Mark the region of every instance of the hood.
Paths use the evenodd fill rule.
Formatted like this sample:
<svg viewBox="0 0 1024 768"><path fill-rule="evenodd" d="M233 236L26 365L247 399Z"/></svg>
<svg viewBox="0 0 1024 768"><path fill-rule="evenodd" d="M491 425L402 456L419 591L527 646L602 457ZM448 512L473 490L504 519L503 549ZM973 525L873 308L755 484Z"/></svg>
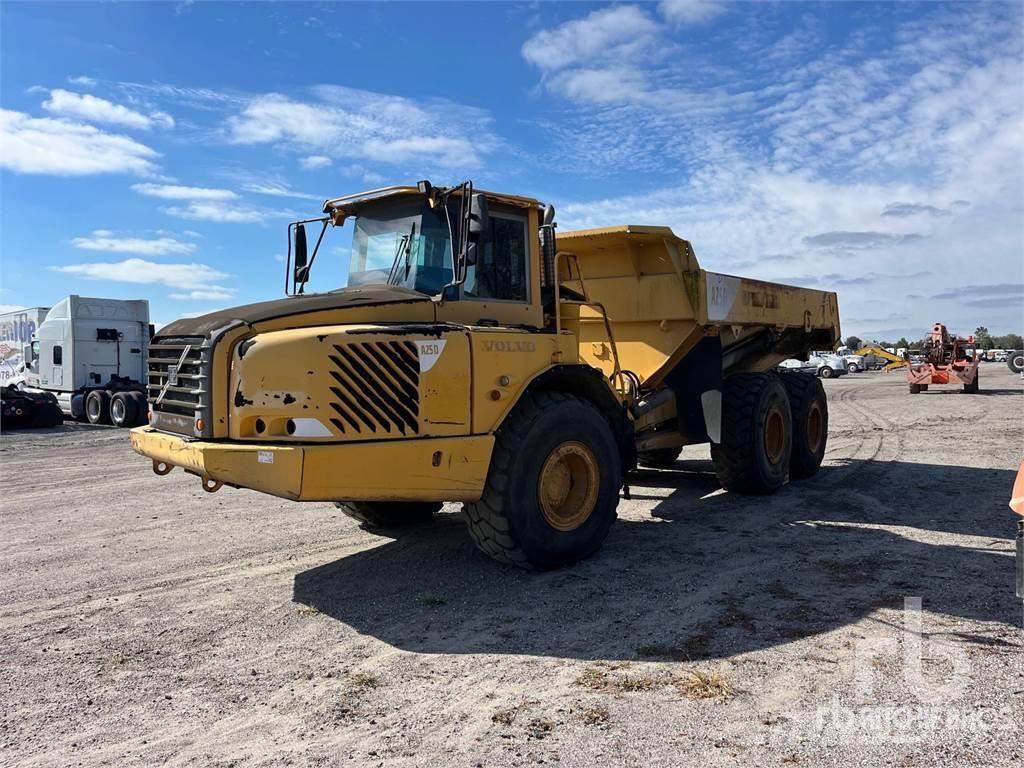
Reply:
<svg viewBox="0 0 1024 768"><path fill-rule="evenodd" d="M393 286L376 285L347 288L332 292L288 297L221 310L197 317L179 319L160 329L158 336L207 336L212 332L237 323L249 325L277 318L326 310L348 308L378 304L411 303L430 302L430 297L412 290Z"/></svg>

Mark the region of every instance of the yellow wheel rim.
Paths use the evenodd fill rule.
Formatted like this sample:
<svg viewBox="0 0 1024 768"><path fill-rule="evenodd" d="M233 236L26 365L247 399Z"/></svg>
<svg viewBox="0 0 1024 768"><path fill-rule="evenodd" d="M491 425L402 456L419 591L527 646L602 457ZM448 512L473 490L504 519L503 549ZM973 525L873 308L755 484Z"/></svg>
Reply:
<svg viewBox="0 0 1024 768"><path fill-rule="evenodd" d="M808 447L812 453L816 453L820 447L823 436L823 414L821 406L819 402L813 402L809 409L807 423L807 433Z"/></svg>
<svg viewBox="0 0 1024 768"><path fill-rule="evenodd" d="M575 441L568 441L555 448L543 464L538 481L538 496L542 513L547 523L558 531L572 531L583 525L591 515L596 505L600 478L600 472L595 455L585 444Z"/></svg>
<svg viewBox="0 0 1024 768"><path fill-rule="evenodd" d="M764 440L765 453L768 460L772 465L777 465L782 461L785 444L785 424L782 412L778 407L774 407L769 410L765 423Z"/></svg>

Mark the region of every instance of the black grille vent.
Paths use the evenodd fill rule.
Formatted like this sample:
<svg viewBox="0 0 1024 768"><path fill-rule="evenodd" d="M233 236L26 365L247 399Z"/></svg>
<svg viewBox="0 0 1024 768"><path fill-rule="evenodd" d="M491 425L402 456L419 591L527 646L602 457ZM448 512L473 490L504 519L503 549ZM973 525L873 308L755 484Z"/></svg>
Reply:
<svg viewBox="0 0 1024 768"><path fill-rule="evenodd" d="M404 436L418 434L419 426L419 362L417 346L411 342L390 341L334 345L335 353L329 356L333 366L331 374L337 384L330 389L335 398L330 404L337 415L330 420L344 434L391 434Z"/></svg>
<svg viewBox="0 0 1024 768"><path fill-rule="evenodd" d="M194 420L202 415L209 422L209 383L210 349L205 345L205 337L157 337L150 343L148 363L148 398L161 428L191 434Z"/></svg>

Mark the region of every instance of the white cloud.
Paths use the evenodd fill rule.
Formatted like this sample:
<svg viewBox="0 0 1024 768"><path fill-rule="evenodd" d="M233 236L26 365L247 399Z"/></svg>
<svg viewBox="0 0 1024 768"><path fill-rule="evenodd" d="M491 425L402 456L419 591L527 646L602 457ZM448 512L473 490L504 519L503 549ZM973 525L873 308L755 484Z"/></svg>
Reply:
<svg viewBox="0 0 1024 768"><path fill-rule="evenodd" d="M980 283L1019 282L1024 276L1019 203L1024 197L1024 87L1018 74L1024 40L1008 26L1001 6L957 6L856 36L844 46L818 44L801 52L802 66L767 61L778 40L765 34L746 55L750 69L706 75L698 55L676 64L638 60L634 65L648 90L614 100L616 81L599 81L590 91L564 75L583 76L591 63L545 74L545 84L571 96L572 103L549 124L551 152L544 160L559 172L614 177L625 169L645 176L643 192L585 197L558 207L562 229L625 223L669 225L689 240L706 268L839 291L845 333L870 334L890 330L893 301L907 311L903 333L919 338L934 320L934 303L902 302L909 285L919 294L935 294L963 269L965 254L970 254L972 279ZM954 329L968 333L978 324L1019 333L1021 302L991 302L984 308L950 300L940 316ZM693 81L692 108L687 108L680 84L689 74Z"/></svg>
<svg viewBox="0 0 1024 768"><path fill-rule="evenodd" d="M90 77L83 75L77 76L69 76L67 81L71 84L87 87L94 87L97 85L97 81Z"/></svg>
<svg viewBox="0 0 1024 768"><path fill-rule="evenodd" d="M226 189L147 183L132 184L132 189L138 193L163 199L182 200L227 200L234 199L238 196L232 191Z"/></svg>
<svg viewBox="0 0 1024 768"><path fill-rule="evenodd" d="M313 155L301 159L300 162L301 167L306 170L312 170L321 169L329 166L333 163L331 158L323 155Z"/></svg>
<svg viewBox="0 0 1024 768"><path fill-rule="evenodd" d="M325 196L300 192L293 190L286 184L274 181L268 181L266 182L260 182L244 183L241 188L247 192L266 195L321 201L325 199Z"/></svg>
<svg viewBox="0 0 1024 768"><path fill-rule="evenodd" d="M478 165L473 144L468 139L439 137L413 136L408 138L386 139L370 139L363 144L363 153L366 158L371 160L392 163L403 163L429 158L443 167L466 167L470 165Z"/></svg>
<svg viewBox="0 0 1024 768"><path fill-rule="evenodd" d="M174 119L162 111L147 115L90 94L80 94L60 89L50 90L50 98L42 103L42 107L49 112L65 117L77 118L94 122L105 123L143 130L149 130L155 125L169 128L174 126Z"/></svg>
<svg viewBox="0 0 1024 768"><path fill-rule="evenodd" d="M726 11L726 4L720 0L662 0L659 4L659 11L667 20L680 24L698 24L720 15Z"/></svg>
<svg viewBox="0 0 1024 768"><path fill-rule="evenodd" d="M624 60L635 54L654 37L658 30L658 25L639 7L626 5L597 10L582 19L567 22L553 29L540 31L524 43L521 50L525 59L542 70L550 71L592 60L599 57L605 60Z"/></svg>
<svg viewBox="0 0 1024 768"><path fill-rule="evenodd" d="M149 177L157 171L154 160L160 156L158 152L128 137L103 131L93 126L61 119L45 118L33 118L21 112L0 109L0 166L18 173L76 176L106 173L127 173Z"/></svg>
<svg viewBox="0 0 1024 768"><path fill-rule="evenodd" d="M209 221L219 223L259 223L272 219L299 218L295 211L285 210L273 210L255 207L244 203L227 204L222 201L210 200L212 201L194 201L183 207L179 206L174 206L162 209L166 214L186 219Z"/></svg>
<svg viewBox="0 0 1024 768"><path fill-rule="evenodd" d="M185 290L224 291L228 290L212 284L229 276L225 273L204 264L193 263L187 264L168 264L133 258L114 263L89 263L61 266L51 266L49 269L55 272L70 274L93 280L100 280L138 284L158 284Z"/></svg>
<svg viewBox="0 0 1024 768"><path fill-rule="evenodd" d="M469 169L480 166L482 155L492 151L499 143L491 127L491 118L485 111L438 99L410 99L337 86L318 86L312 89L315 100L301 101L278 94L268 94L252 98L239 113L228 118L226 126L228 139L235 144L275 143L298 151L322 150L337 156L395 163L415 162L426 168Z"/></svg>
<svg viewBox="0 0 1024 768"><path fill-rule="evenodd" d="M232 298L233 292L227 289L216 289L214 290L193 290L186 293L173 293L169 294L169 298L177 300L224 300Z"/></svg>
<svg viewBox="0 0 1024 768"><path fill-rule="evenodd" d="M182 242L169 237L163 237L156 239L126 238L119 238L113 237L111 232L106 230L95 230L90 237L77 237L72 239L72 245L80 249L121 253L133 253L150 256L160 256L172 254L185 254L194 252L196 248L195 244Z"/></svg>

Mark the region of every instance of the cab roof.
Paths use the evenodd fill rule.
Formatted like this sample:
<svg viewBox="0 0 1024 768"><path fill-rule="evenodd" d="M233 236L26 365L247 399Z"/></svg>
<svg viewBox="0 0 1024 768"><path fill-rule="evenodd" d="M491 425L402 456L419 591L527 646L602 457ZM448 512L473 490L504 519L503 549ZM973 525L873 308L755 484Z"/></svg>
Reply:
<svg viewBox="0 0 1024 768"><path fill-rule="evenodd" d="M356 211L361 205L373 201L404 196L423 195L416 186L393 185L326 200L323 206L323 211L329 214L337 210L352 212ZM540 201L529 197L473 189L478 192L497 202L524 208L535 208L541 205Z"/></svg>

